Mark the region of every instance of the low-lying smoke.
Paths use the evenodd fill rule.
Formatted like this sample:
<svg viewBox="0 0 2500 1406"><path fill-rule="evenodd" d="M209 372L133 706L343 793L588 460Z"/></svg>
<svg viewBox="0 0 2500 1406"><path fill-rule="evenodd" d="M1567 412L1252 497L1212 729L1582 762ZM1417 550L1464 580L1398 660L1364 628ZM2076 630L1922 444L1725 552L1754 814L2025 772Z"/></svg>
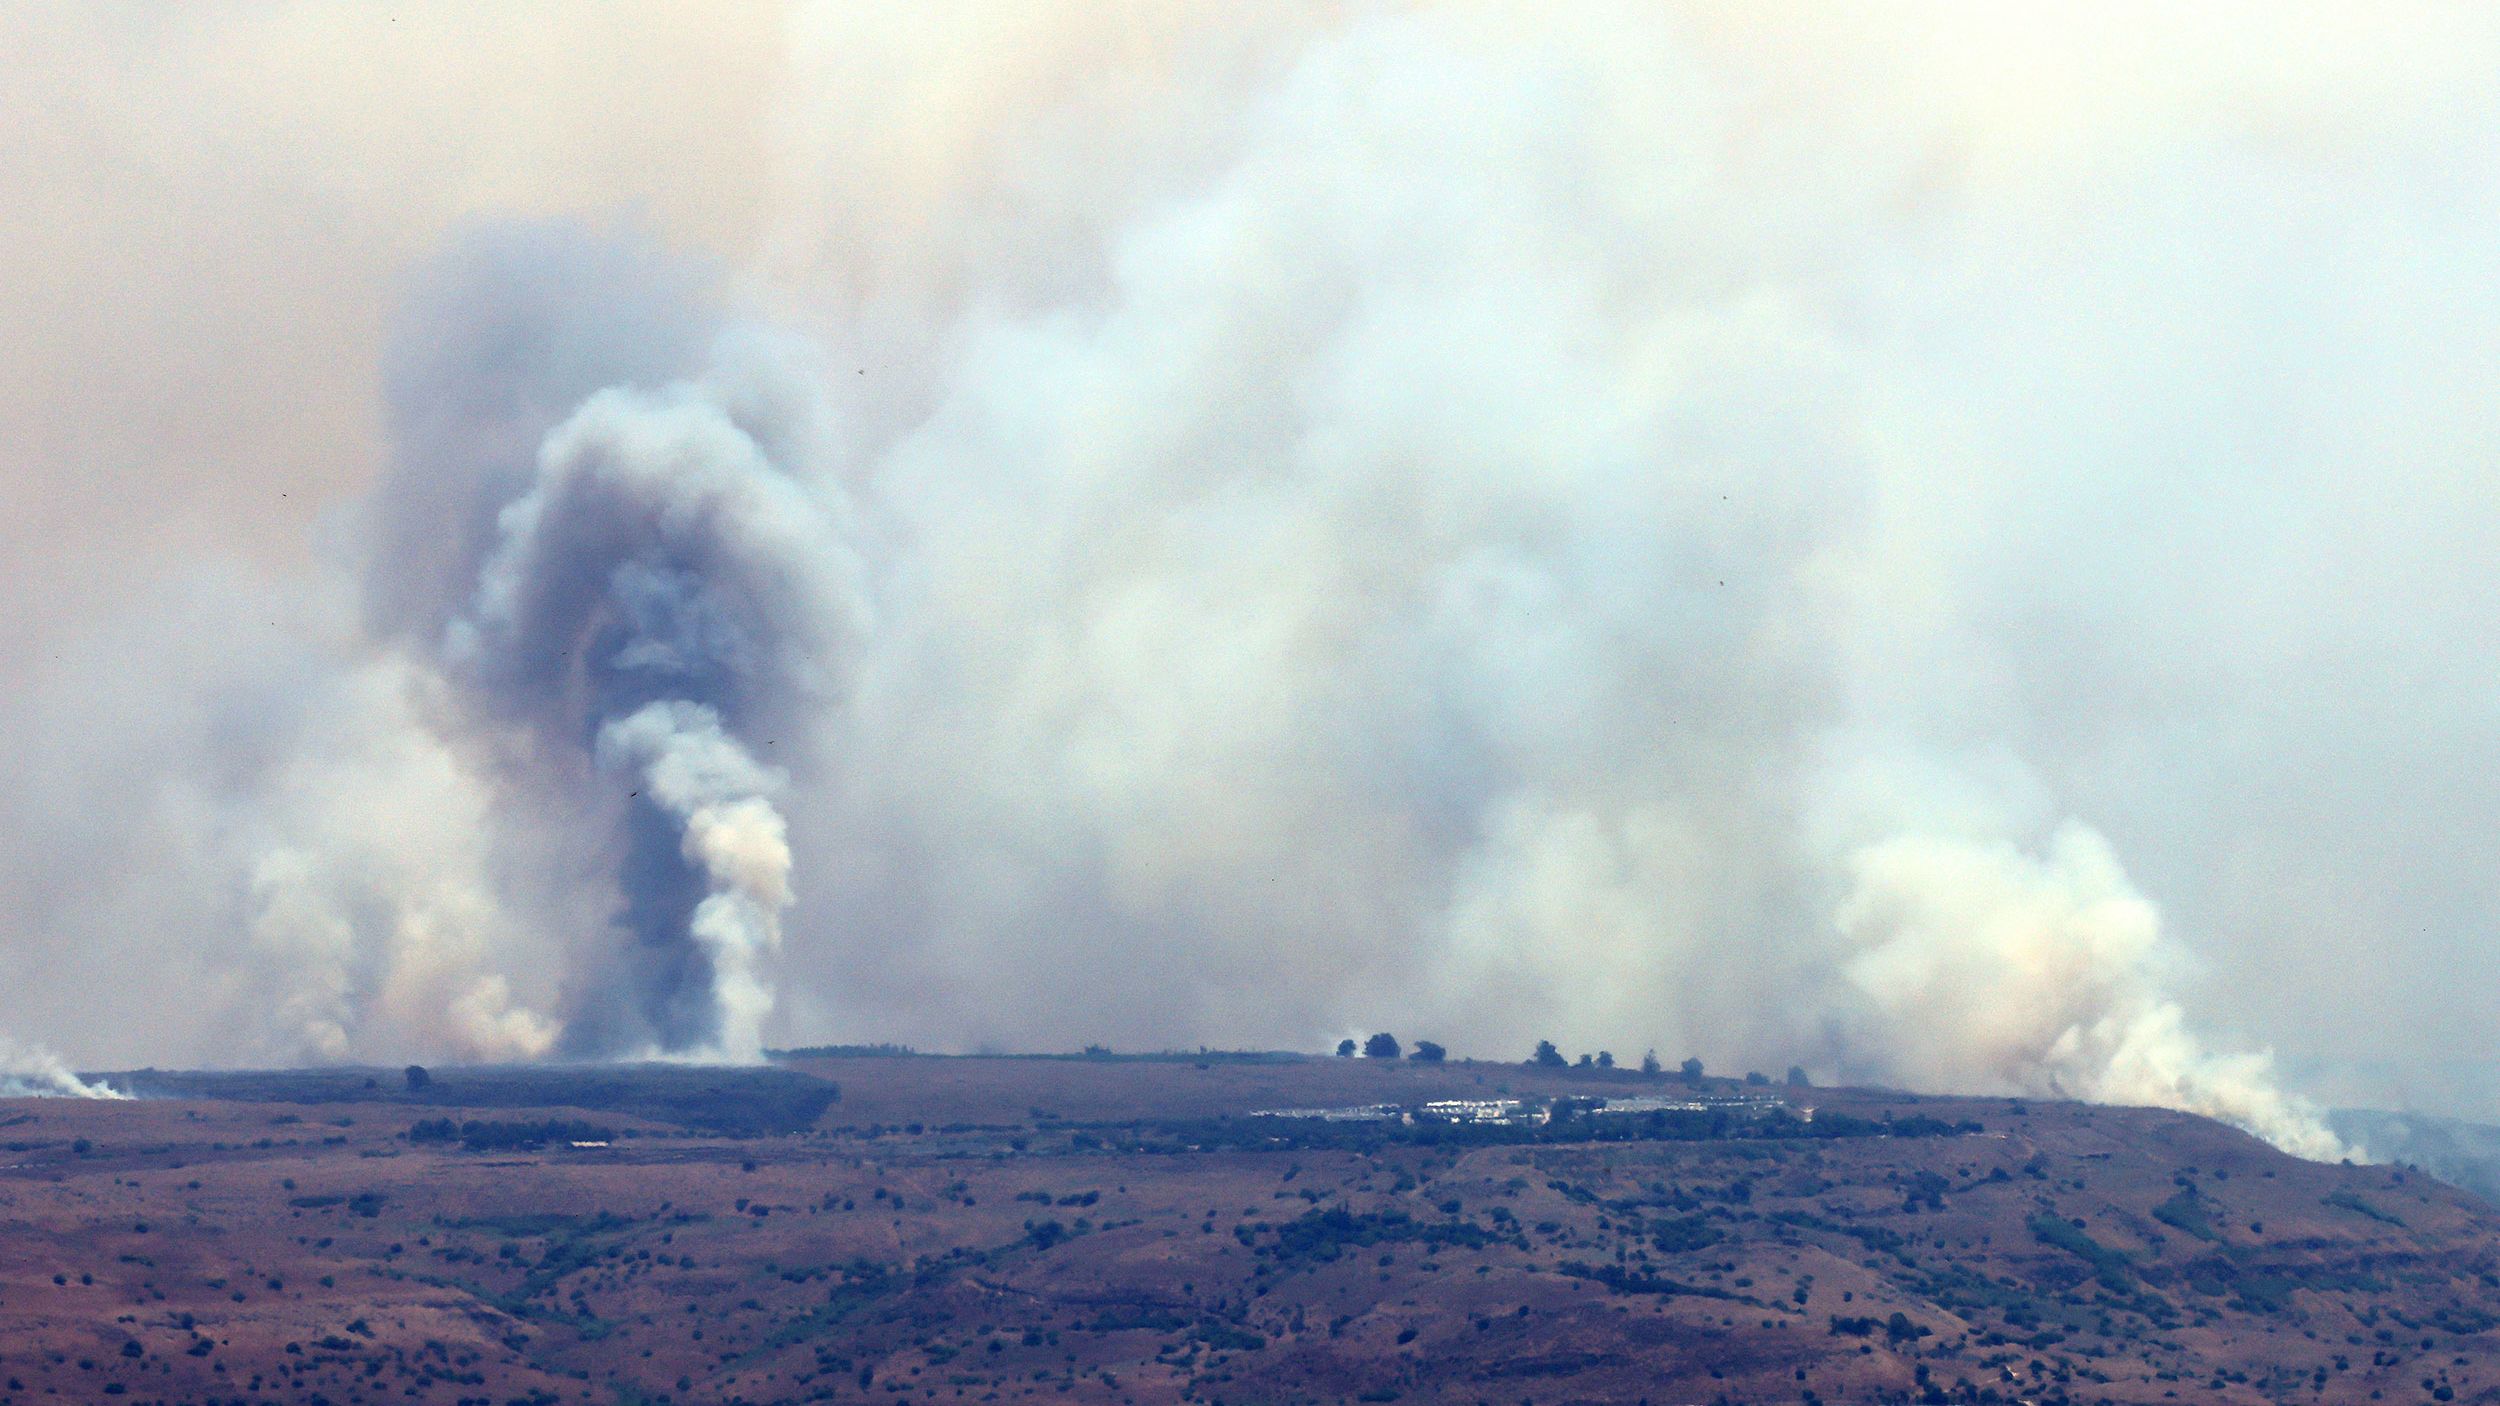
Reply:
<svg viewBox="0 0 2500 1406"><path fill-rule="evenodd" d="M0 1037L0 1098L66 1097L90 1099L121 1099L127 1096L107 1086L80 1079L64 1062L50 1052Z"/></svg>

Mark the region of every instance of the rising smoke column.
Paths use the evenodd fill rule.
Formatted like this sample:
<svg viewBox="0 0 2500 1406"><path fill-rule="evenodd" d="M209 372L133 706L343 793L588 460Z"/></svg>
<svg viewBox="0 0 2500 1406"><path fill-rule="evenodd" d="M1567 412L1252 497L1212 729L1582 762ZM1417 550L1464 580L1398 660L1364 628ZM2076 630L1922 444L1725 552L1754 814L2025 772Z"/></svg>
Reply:
<svg viewBox="0 0 2500 1406"><path fill-rule="evenodd" d="M565 1042L577 1053L757 1058L771 995L767 977L792 891L784 821L772 801L786 777L758 754L801 755L810 720L839 701L847 651L865 621L861 579L838 489L799 480L774 453L803 447L804 435L731 371L727 380L595 393L543 442L528 489L501 510L467 610L446 627L443 666L467 706L517 752L531 780L522 804L549 806L551 824L573 803L614 818L621 938L585 961Z"/></svg>
<svg viewBox="0 0 2500 1406"><path fill-rule="evenodd" d="M681 857L700 874L707 890L688 916L686 928L708 968L714 1026L708 1043L713 1053L748 1061L761 1055L761 1023L773 1005L764 966L781 944L781 913L791 902L786 824L770 800L787 778L761 765L723 729L719 713L702 704L673 701L647 704L630 715L601 725L596 752L602 770L640 777L658 807L682 826Z"/></svg>

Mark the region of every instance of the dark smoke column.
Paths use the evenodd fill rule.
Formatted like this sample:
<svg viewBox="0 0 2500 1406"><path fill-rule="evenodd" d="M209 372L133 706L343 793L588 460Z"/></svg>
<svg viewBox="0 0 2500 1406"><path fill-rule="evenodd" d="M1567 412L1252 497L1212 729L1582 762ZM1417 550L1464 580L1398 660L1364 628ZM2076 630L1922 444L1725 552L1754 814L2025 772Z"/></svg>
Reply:
<svg viewBox="0 0 2500 1406"><path fill-rule="evenodd" d="M625 801L619 880L628 937L619 956L577 993L571 1041L580 1054L757 1059L773 998L768 971L791 895L786 824L774 801L787 777L758 758L763 738L798 740L813 719L839 699L842 665L865 620L859 573L840 490L792 475L740 417L759 408L752 388L688 382L657 392L601 390L544 440L528 490L502 508L469 605L444 634L444 671L481 716L517 731L539 774L576 773ZM547 785L541 804L567 810L567 787ZM546 824L578 823L556 812Z"/></svg>

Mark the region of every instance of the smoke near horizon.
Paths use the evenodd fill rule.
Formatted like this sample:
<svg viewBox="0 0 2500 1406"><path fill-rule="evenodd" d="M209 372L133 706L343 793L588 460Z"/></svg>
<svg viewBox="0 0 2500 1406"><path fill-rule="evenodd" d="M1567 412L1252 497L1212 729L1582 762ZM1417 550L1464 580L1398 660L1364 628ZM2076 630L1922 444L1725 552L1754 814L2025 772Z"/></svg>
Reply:
<svg viewBox="0 0 2500 1406"><path fill-rule="evenodd" d="M0 1038L0 1098L33 1098L60 1097L98 1099L119 1099L126 1096L99 1082L84 1081L53 1054Z"/></svg>
<svg viewBox="0 0 2500 1406"><path fill-rule="evenodd" d="M487 164L364 284L389 321L349 359L379 422L317 479L290 458L228 477L310 545L145 553L145 503L97 502L16 574L31 615L0 719L27 747L0 782L0 957L21 980L0 1027L99 1061L755 1057L766 1043L893 1040L944 1048L1330 1043L1384 1025L1499 1058L1540 1040L1935 1089L2060 1095L2208 1112L2311 1157L2339 1154L2310 1096L2500 1112L2484 1074L2441 1061L2494 1031L2488 1000L2452 975L2492 911L2497 800L2468 783L2500 749L2486 671L2500 612L2473 583L2500 534L2488 460L2500 104L2482 83L2500 26L2435 8L2193 17L2119 7L2013 17L1939 3L1874 18L1683 5L1096 7L997 3L898 16L810 7L687 47L693 63L772 52L770 102L667 143L626 121L585 195L541 209ZM81 473L79 416L120 431L146 379L0 410L30 425L29 501ZM629 217L635 158L763 170L738 230L666 201ZM102 560L131 578L111 602L44 585ZM249 377L181 410L260 423ZM533 109L613 101L559 64ZM627 43L580 10L590 53ZM220 296L167 275L169 307Z"/></svg>

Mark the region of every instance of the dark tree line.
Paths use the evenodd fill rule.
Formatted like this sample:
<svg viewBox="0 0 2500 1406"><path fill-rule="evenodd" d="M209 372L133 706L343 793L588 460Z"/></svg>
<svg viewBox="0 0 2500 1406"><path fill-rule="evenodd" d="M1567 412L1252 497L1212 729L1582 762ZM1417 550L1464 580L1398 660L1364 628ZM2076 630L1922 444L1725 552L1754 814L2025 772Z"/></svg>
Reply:
<svg viewBox="0 0 2500 1406"><path fill-rule="evenodd" d="M1440 1063L1447 1059L1446 1047L1434 1041L1418 1040L1409 1051L1391 1032L1378 1032L1359 1042L1351 1037L1340 1040L1335 1048L1336 1057L1387 1060L1403 1058L1426 1063ZM1620 1066L1611 1051L1582 1052L1576 1059L1564 1055L1552 1040L1539 1040L1526 1063L1536 1068L1613 1070ZM1673 1072L1686 1085L1698 1086L1705 1080L1705 1064L1697 1057L1687 1057ZM1638 1067L1642 1074L1655 1077L1667 1072L1654 1049L1644 1053ZM1790 1065L1783 1081L1788 1087L1803 1088L1811 1084L1802 1066ZM1759 1071L1744 1075L1744 1083L1760 1086L1773 1082Z"/></svg>
<svg viewBox="0 0 2500 1406"><path fill-rule="evenodd" d="M1386 1031L1371 1036L1360 1045L1359 1054L1370 1059L1395 1060L1403 1057L1417 1062L1439 1063L1447 1059L1445 1046L1433 1041L1419 1039L1408 1052L1395 1036ZM1353 1058L1358 1052L1357 1042L1349 1038L1339 1041L1334 1053L1341 1058Z"/></svg>

